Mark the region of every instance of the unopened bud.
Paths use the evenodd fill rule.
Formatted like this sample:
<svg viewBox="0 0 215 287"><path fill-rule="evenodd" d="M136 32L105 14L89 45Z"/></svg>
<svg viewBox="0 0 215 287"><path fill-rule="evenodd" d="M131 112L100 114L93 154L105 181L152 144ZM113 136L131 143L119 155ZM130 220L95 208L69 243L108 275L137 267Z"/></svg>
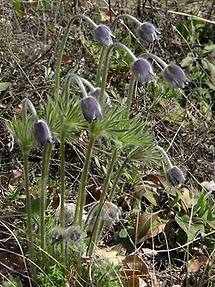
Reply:
<svg viewBox="0 0 215 287"><path fill-rule="evenodd" d="M148 61L143 58L137 58L131 65L131 69L133 73L138 81L144 84L147 83L151 82L153 80L153 76L155 75L153 71L152 67Z"/></svg>
<svg viewBox="0 0 215 287"><path fill-rule="evenodd" d="M66 235L67 240L72 240L70 241L78 242L82 241L83 237L83 234L79 226L71 226L67 228L65 232L65 237Z"/></svg>
<svg viewBox="0 0 215 287"><path fill-rule="evenodd" d="M97 88L94 90L95 91L91 93L91 96L95 97L99 103L100 100L101 88ZM107 105L108 107L112 108L112 104L109 96L108 93L104 92L104 101Z"/></svg>
<svg viewBox="0 0 215 287"><path fill-rule="evenodd" d="M64 238L65 233L64 229L58 226L57 226L53 228L50 234L51 239L51 243L53 244L57 244L61 242Z"/></svg>
<svg viewBox="0 0 215 287"><path fill-rule="evenodd" d="M91 122L95 120L100 120L103 118L101 108L99 102L96 100L97 99L91 96L89 96L87 97L82 99L80 105L81 105L81 109L84 116L87 121Z"/></svg>
<svg viewBox="0 0 215 287"><path fill-rule="evenodd" d="M102 45L107 47L113 44L112 36L113 38L114 36L112 32L108 26L104 25L98 25L94 32L95 32L95 37L98 42Z"/></svg>
<svg viewBox="0 0 215 287"><path fill-rule="evenodd" d="M120 213L120 211L118 207L114 204L108 201L107 200L104 204L104 205L101 212L101 216L105 224L105 225L109 226L109 227L113 225L114 223L119 221Z"/></svg>
<svg viewBox="0 0 215 287"><path fill-rule="evenodd" d="M74 220L75 208L76 208L75 204L71 203L65 203L64 206L64 213L65 221L65 225L68 226L72 224ZM60 204L56 210L55 215L57 223L61 222L60 221L61 207Z"/></svg>
<svg viewBox="0 0 215 287"><path fill-rule="evenodd" d="M173 64L169 64L165 69L163 75L164 75L164 79L168 82L174 86L181 88L185 88L184 87L187 82L187 78L182 68L181 68L177 65Z"/></svg>
<svg viewBox="0 0 215 287"><path fill-rule="evenodd" d="M52 140L51 133L47 124L44 120L39 120L34 122L32 130L34 136L38 143L39 142L41 145L46 144L51 144L52 142Z"/></svg>
<svg viewBox="0 0 215 287"><path fill-rule="evenodd" d="M167 172L167 177L170 183L174 186L178 185L179 184L184 182L185 181L185 177L183 173L180 168L177 167L177 166L173 166L169 168Z"/></svg>
<svg viewBox="0 0 215 287"><path fill-rule="evenodd" d="M160 33L154 25L148 22L145 22L140 25L137 31L138 32L138 36L147 42L151 43L159 39L159 35Z"/></svg>

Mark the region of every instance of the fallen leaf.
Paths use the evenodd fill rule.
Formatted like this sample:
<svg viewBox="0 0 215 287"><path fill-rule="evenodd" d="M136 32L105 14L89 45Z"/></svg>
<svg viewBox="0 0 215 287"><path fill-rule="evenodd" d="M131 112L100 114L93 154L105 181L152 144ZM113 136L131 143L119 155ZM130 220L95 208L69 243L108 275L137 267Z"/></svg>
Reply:
<svg viewBox="0 0 215 287"><path fill-rule="evenodd" d="M111 263L115 265L117 265L122 264L122 263L125 258L125 256L119 255L118 256L118 251L113 248L115 247L106 247L108 248L104 248L98 249L96 250L96 254L103 259L105 259Z"/></svg>
<svg viewBox="0 0 215 287"><path fill-rule="evenodd" d="M123 261L123 270L122 272L125 277L128 277L134 275L140 276L144 276L148 275L149 272L147 264L143 261L141 257L135 254L133 255L127 255Z"/></svg>
<svg viewBox="0 0 215 287"><path fill-rule="evenodd" d="M0 92L2 92L6 90L10 87L11 83L9 82L0 82Z"/></svg>
<svg viewBox="0 0 215 287"><path fill-rule="evenodd" d="M147 213L145 212L139 216L137 223L137 234L138 242L142 242L143 241L147 238L151 231L150 230L159 213L162 211L160 210L154 213Z"/></svg>
<svg viewBox="0 0 215 287"><path fill-rule="evenodd" d="M191 259L188 263L188 271L192 273L196 273L201 267L202 266L207 264L208 260L208 259L205 255L201 255L196 259Z"/></svg>
<svg viewBox="0 0 215 287"><path fill-rule="evenodd" d="M124 286L127 287L143 287L147 286L147 284L143 279L138 276L134 274L131 275L133 276L130 276L127 280L127 281Z"/></svg>
<svg viewBox="0 0 215 287"><path fill-rule="evenodd" d="M205 181L201 183L202 186L209 191L215 191L215 183L212 179L212 181Z"/></svg>
<svg viewBox="0 0 215 287"><path fill-rule="evenodd" d="M187 212L189 208L191 208L194 203L194 196L193 198L189 190L190 189L184 188L182 188L181 193L182 204L182 208Z"/></svg>

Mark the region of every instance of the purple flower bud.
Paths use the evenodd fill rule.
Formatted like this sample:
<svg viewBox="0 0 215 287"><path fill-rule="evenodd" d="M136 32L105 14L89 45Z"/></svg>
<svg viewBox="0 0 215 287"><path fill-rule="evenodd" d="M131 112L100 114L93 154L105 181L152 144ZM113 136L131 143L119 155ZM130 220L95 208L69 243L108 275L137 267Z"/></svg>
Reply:
<svg viewBox="0 0 215 287"><path fill-rule="evenodd" d="M50 235L51 235L51 243L53 244L57 244L61 242L64 238L64 232L63 228L62 228L58 226L57 226L53 228Z"/></svg>
<svg viewBox="0 0 215 287"><path fill-rule="evenodd" d="M138 59L134 61L131 65L131 69L136 78L139 82L144 83L142 84L148 83L152 81L153 77L155 74L153 71L152 67L148 61L143 58L138 58Z"/></svg>
<svg viewBox="0 0 215 287"><path fill-rule="evenodd" d="M184 182L185 181L185 177L183 173L180 168L179 168L176 166L172 166L172 167L168 169L167 173L167 177L170 183L174 186L178 185L179 184Z"/></svg>
<svg viewBox="0 0 215 287"><path fill-rule="evenodd" d="M181 88L183 88L187 82L187 79L185 74L182 68L181 68L177 65L173 64L169 64L165 69L163 75L164 75L164 79L174 86Z"/></svg>
<svg viewBox="0 0 215 287"><path fill-rule="evenodd" d="M97 98L91 97L93 96L89 96L87 97L82 99L80 105L81 105L81 109L84 116L87 121L91 122L95 120L100 120L103 118L101 109L100 105L96 99Z"/></svg>
<svg viewBox="0 0 215 287"><path fill-rule="evenodd" d="M105 224L107 226L111 227L114 223L119 221L120 213L121 213L118 207L114 204L108 201L107 200L104 204L104 205L101 212L101 217Z"/></svg>
<svg viewBox="0 0 215 287"><path fill-rule="evenodd" d="M75 242L79 241L78 242L82 241L83 237L84 237L82 232L79 226L70 226L72 227L68 227L65 232L65 237L69 240L75 241Z"/></svg>
<svg viewBox="0 0 215 287"><path fill-rule="evenodd" d="M51 144L52 142L52 140L51 133L47 124L44 120L38 120L37 122L35 121L33 125L32 131L35 138L41 145L46 144Z"/></svg>
<svg viewBox="0 0 215 287"><path fill-rule="evenodd" d="M91 93L91 96L95 97L99 103L100 99L101 88L97 88L94 90L95 91ZM111 108L112 108L112 104L109 96L108 93L104 92L104 100L108 107Z"/></svg>
<svg viewBox="0 0 215 287"><path fill-rule="evenodd" d="M98 25L94 32L95 32L95 37L96 39L101 45L106 46L111 46L109 45L113 44L112 36L113 38L114 36L112 32L108 26L104 25Z"/></svg>
<svg viewBox="0 0 215 287"><path fill-rule="evenodd" d="M160 33L154 25L150 23L146 22L142 24L141 24L138 29L137 32L138 32L138 36L147 42L151 43L159 39L159 36L158 36Z"/></svg>

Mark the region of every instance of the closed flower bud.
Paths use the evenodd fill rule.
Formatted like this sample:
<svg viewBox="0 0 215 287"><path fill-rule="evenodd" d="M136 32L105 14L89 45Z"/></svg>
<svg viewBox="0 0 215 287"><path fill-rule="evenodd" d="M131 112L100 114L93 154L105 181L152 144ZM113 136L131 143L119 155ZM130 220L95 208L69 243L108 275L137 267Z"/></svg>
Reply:
<svg viewBox="0 0 215 287"><path fill-rule="evenodd" d="M118 207L114 204L108 201L107 200L104 204L104 205L101 212L101 216L106 226L107 226L111 227L114 223L119 221L120 213L120 211Z"/></svg>
<svg viewBox="0 0 215 287"><path fill-rule="evenodd" d="M98 42L102 45L107 47L113 44L112 36L113 38L114 36L112 32L108 26L104 25L98 25L94 32L95 32L95 37Z"/></svg>
<svg viewBox="0 0 215 287"><path fill-rule="evenodd" d="M170 183L174 186L178 185L179 184L184 182L185 181L185 177L183 173L180 168L177 167L177 166L173 166L169 168L167 172L167 177Z"/></svg>
<svg viewBox="0 0 215 287"><path fill-rule="evenodd" d="M47 124L44 120L39 120L34 122L32 130L34 136L38 143L39 142L41 145L46 144L51 144L52 142L52 140L51 133Z"/></svg>
<svg viewBox="0 0 215 287"><path fill-rule="evenodd" d="M68 226L72 224L74 220L74 217L76 205L72 203L65 203L64 206L65 225ZM59 224L60 220L60 218L61 208L60 203L56 210L55 215L57 223Z"/></svg>
<svg viewBox="0 0 215 287"><path fill-rule="evenodd" d="M100 99L101 88L97 88L94 90L95 91L91 93L91 96L95 97L99 103ZM104 92L104 100L108 107L111 108L112 108L112 104L109 96L108 93Z"/></svg>
<svg viewBox="0 0 215 287"><path fill-rule="evenodd" d="M96 100L97 99L91 96L89 96L87 97L82 99L80 105L81 105L81 109L84 116L87 121L91 122L95 120L100 120L103 118L101 108L99 102Z"/></svg>
<svg viewBox="0 0 215 287"><path fill-rule="evenodd" d="M64 229L58 226L57 226L53 228L50 234L51 239L51 243L53 244L57 244L61 242L64 238L65 233Z"/></svg>
<svg viewBox="0 0 215 287"><path fill-rule="evenodd" d="M138 32L138 36L147 42L151 43L159 39L159 35L160 33L154 25L148 22L145 22L140 25L137 31Z"/></svg>
<svg viewBox="0 0 215 287"><path fill-rule="evenodd" d="M105 225L111 227L114 223L119 221L120 213L118 206L108 201L106 201L102 207L102 208L99 215L104 222ZM93 226L92 222L94 221L92 220L96 220L98 211L100 207L99 204L99 202L96 202L91 208L88 213L88 215L87 219L85 223L87 223L89 229Z"/></svg>
<svg viewBox="0 0 215 287"><path fill-rule="evenodd" d="M152 67L148 61L143 58L137 58L131 65L131 69L136 78L139 82L144 83L142 84L148 83L152 81L154 75L155 75L153 71Z"/></svg>
<svg viewBox="0 0 215 287"><path fill-rule="evenodd" d="M66 239L69 240L76 242L81 242L83 238L83 233L80 228L79 226L70 226L70 227L66 229L65 234Z"/></svg>
<svg viewBox="0 0 215 287"><path fill-rule="evenodd" d="M164 79L168 82L174 86L181 88L185 88L184 87L187 82L187 79L185 74L182 68L181 68L177 65L173 64L169 64L165 69L163 75L164 75Z"/></svg>

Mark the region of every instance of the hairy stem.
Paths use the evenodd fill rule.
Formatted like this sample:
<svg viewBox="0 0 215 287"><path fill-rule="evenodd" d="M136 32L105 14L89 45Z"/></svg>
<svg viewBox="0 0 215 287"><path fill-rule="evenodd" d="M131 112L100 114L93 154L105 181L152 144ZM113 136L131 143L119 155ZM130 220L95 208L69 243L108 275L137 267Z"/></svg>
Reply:
<svg viewBox="0 0 215 287"><path fill-rule="evenodd" d="M130 49L121 43L115 42L117 43L114 43L107 48L107 51L104 59L102 75L101 87L100 98L103 99L104 97L105 88L107 77L108 68L110 59L111 53L114 48L118 48L122 49L127 52L134 62L137 58L136 57Z"/></svg>
<svg viewBox="0 0 215 287"><path fill-rule="evenodd" d="M100 57L99 64L96 77L96 87L99 87L101 79L102 69L103 65L107 50L107 47L102 47L102 49Z"/></svg>
<svg viewBox="0 0 215 287"><path fill-rule="evenodd" d="M26 197L26 201L27 219L27 232L29 253L30 261L31 259L34 263L35 255L33 243L32 226L32 214L31 201L31 197L29 185L29 170L28 157L29 153L28 152L23 150L23 158L24 176L24 180ZM34 276L35 274L35 268L33 264L32 266L32 272Z"/></svg>
<svg viewBox="0 0 215 287"><path fill-rule="evenodd" d="M101 211L106 199L107 195L108 188L110 183L110 181L115 163L116 162L117 154L118 149L116 147L113 151L111 160L110 161L106 176L104 182L102 192L100 197L99 204L97 209L97 213L94 227L90 242L90 244L88 250L88 256L93 256L94 252L95 249L99 240L102 230L103 225L102 224L102 220L100 217Z"/></svg>
<svg viewBox="0 0 215 287"><path fill-rule="evenodd" d="M81 176L78 194L78 196L75 213L74 222L75 225L79 224L80 228L82 228L83 222L83 211L85 202L86 192L86 188L89 171L91 157L93 149L93 147L96 137L93 133L93 127L94 123L92 123L90 128L91 128L87 151L85 158L84 164Z"/></svg>
<svg viewBox="0 0 215 287"><path fill-rule="evenodd" d="M64 124L62 124L60 139L60 225L63 229L65 226L65 216L64 212L65 196L65 135Z"/></svg>
<svg viewBox="0 0 215 287"><path fill-rule="evenodd" d="M121 14L117 16L113 22L111 26L111 28L113 31L119 21L123 19L124 18L126 18L134 22L139 26L142 24L139 20L132 16L128 14Z"/></svg>
<svg viewBox="0 0 215 287"><path fill-rule="evenodd" d="M108 200L111 201L113 197L114 193L120 178L123 172L125 167L130 160L130 153L125 159L123 163L121 165L115 177L111 191L109 195Z"/></svg>
<svg viewBox="0 0 215 287"><path fill-rule="evenodd" d="M129 83L128 93L127 104L127 110L126 114L128 119L129 117L130 110L131 108L132 100L134 92L135 85L136 81L136 78L133 73L132 73Z"/></svg>
<svg viewBox="0 0 215 287"><path fill-rule="evenodd" d="M166 152L161 146L157 145L156 146L156 147L162 154L163 155L168 166L168 168L172 168L173 166L173 165L169 157Z"/></svg>
<svg viewBox="0 0 215 287"><path fill-rule="evenodd" d="M90 18L85 15L81 14L77 15L74 15L70 21L66 29L60 44L59 48L57 49L58 53L57 58L55 76L55 97L57 98L59 97L60 79L60 73L62 60L63 54L65 47L69 34L70 31L74 21L77 19L81 18L87 21L95 28L97 28L98 25L91 20Z"/></svg>
<svg viewBox="0 0 215 287"><path fill-rule="evenodd" d="M45 219L46 199L46 195L47 185L48 175L49 165L51 157L52 145L48 144L46 144L43 146L42 157L42 163L41 182L41 191L40 210L40 240L41 238L40 245L42 249L45 249L46 247L45 234Z"/></svg>
<svg viewBox="0 0 215 287"><path fill-rule="evenodd" d="M164 61L159 57L153 54L149 53L144 53L144 55L143 53L144 57L153 59L154 61L155 59L155 62L160 64L164 70L167 66L168 66L166 62Z"/></svg>

